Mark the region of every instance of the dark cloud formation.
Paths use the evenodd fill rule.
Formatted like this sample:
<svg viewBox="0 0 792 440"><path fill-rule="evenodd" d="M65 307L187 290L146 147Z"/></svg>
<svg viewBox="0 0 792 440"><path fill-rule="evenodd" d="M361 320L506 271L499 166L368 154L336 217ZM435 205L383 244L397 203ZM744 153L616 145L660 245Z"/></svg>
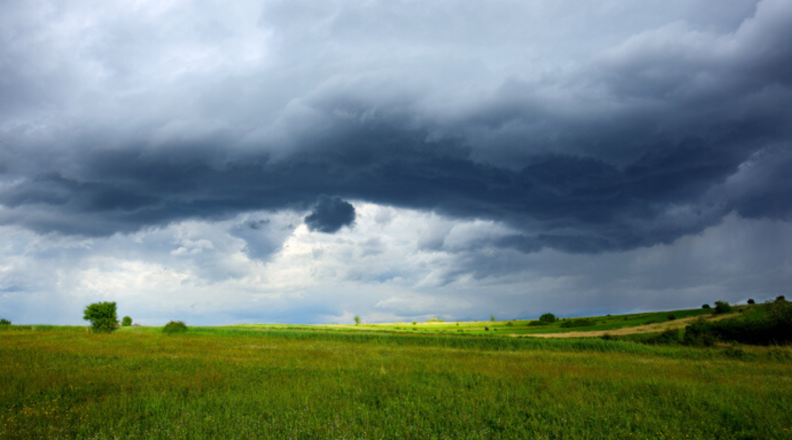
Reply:
<svg viewBox="0 0 792 440"><path fill-rule="evenodd" d="M354 206L347 202L337 197L329 197L325 195L321 195L309 216L305 217L305 222L310 230L328 233L333 233L345 226L350 226L354 222L356 215Z"/></svg>
<svg viewBox="0 0 792 440"><path fill-rule="evenodd" d="M734 211L744 217L788 220L792 211L788 170L792 119L792 7L788 2L765 0L746 16L733 15L697 28L695 17L616 35L581 63L537 73L521 63L493 77L474 62L452 57L430 61L411 46L385 60L363 57L369 48L354 32L366 30L363 10L327 3L328 24L306 12L310 7L293 9L277 2L263 11L260 20L292 51L272 57L283 64L269 70L234 71L234 77L194 73L185 80L166 83L154 74L141 78L124 67L136 59L110 57L89 43L84 50L102 66L108 90L122 89L111 101L93 100L80 66L49 51L52 65L64 64L64 78L25 74L37 61L35 50L26 55L18 40L4 39L0 56L8 97L0 105L0 205L0 224L19 224L38 232L105 236L190 218L220 219L250 210L308 209L321 198L305 222L314 230L331 233L354 220L354 208L340 198L439 212L452 217L490 219L505 222L520 233L494 243L529 253L547 247L574 253L596 253L669 243L682 236L699 233ZM451 34L432 34L429 27L421 27L429 53L444 54ZM385 27L382 48L395 44L398 27ZM120 35L113 28L114 39L131 39L130 47L145 44L132 34ZM508 41L494 31L483 31L482 41ZM68 113L84 100L95 114ZM723 5L702 2L702 15ZM394 9L381 20L403 18ZM742 14L752 2L743 2L735 10ZM298 25L304 21L325 23L317 27ZM325 40L345 42L337 50ZM308 27L318 35L299 37Z"/></svg>

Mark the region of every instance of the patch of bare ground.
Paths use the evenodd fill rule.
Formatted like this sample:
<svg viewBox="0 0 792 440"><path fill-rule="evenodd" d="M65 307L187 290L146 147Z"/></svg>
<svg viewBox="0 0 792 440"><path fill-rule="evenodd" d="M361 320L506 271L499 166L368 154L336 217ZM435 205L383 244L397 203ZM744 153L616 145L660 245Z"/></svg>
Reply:
<svg viewBox="0 0 792 440"><path fill-rule="evenodd" d="M509 336L520 337L559 338L601 337L607 334L616 336L621 335L648 333L656 333L671 329L678 329L686 326L699 318L699 316L692 317L674 320L661 323L649 324L632 327L628 327L612 330L590 331L582 331L551 333L535 334L521 334L523 335L512 334ZM737 313L732 313L721 315L702 315L707 321L713 321L735 317L739 314Z"/></svg>

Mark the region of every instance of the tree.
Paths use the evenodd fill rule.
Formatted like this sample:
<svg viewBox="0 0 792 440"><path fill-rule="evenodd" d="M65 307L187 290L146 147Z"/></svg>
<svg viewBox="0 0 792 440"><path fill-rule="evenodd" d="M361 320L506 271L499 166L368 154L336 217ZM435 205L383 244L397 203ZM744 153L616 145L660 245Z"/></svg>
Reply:
<svg viewBox="0 0 792 440"><path fill-rule="evenodd" d="M122 319L121 324L124 327L131 326L132 324L132 318L128 316L126 316Z"/></svg>
<svg viewBox="0 0 792 440"><path fill-rule="evenodd" d="M539 319L541 323L542 322L550 324L556 321L556 318L554 314L550 313L546 313L542 315L541 315Z"/></svg>
<svg viewBox="0 0 792 440"><path fill-rule="evenodd" d="M115 330L118 324L118 321L115 302L101 302L88 305L85 310L83 319L91 322L92 330L97 333L109 333Z"/></svg>
<svg viewBox="0 0 792 440"><path fill-rule="evenodd" d="M724 301L716 301L715 304L715 313L718 314L726 313L731 312L732 308L728 302Z"/></svg>
<svg viewBox="0 0 792 440"><path fill-rule="evenodd" d="M12 324L11 321L10 321L6 319L0 319L0 325L8 325L10 326Z"/></svg>
<svg viewBox="0 0 792 440"><path fill-rule="evenodd" d="M495 321L495 319L494 315L490 315L490 321L493 322Z"/></svg>
<svg viewBox="0 0 792 440"><path fill-rule="evenodd" d="M355 325L359 325L361 321L360 317L358 316L356 316L354 317Z"/></svg>
<svg viewBox="0 0 792 440"><path fill-rule="evenodd" d="M747 304L751 305L755 304L755 300L753 299L748 299L747 302Z"/></svg>
<svg viewBox="0 0 792 440"><path fill-rule="evenodd" d="M702 307L704 309L709 309L712 307L708 304L703 304Z"/></svg>

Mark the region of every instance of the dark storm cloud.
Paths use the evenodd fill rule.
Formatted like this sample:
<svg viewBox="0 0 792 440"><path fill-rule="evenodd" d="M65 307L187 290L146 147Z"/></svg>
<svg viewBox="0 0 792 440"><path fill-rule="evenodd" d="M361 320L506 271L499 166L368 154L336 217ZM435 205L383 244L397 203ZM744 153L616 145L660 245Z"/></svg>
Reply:
<svg viewBox="0 0 792 440"><path fill-rule="evenodd" d="M43 105L31 89L66 107L80 100L72 97L84 68L50 53L69 73L61 81L22 74L39 60L12 49L11 40L4 40L2 77L13 91L0 107L3 142L0 146L0 223L23 225L35 231L104 236L193 217L219 219L249 210L308 209L324 193L340 199L322 198L306 221L312 229L330 233L354 220L354 210L339 198L433 211L453 217L499 220L520 232L494 244L529 252L548 247L574 253L595 253L667 243L718 223L732 211L749 218L790 218L790 178L780 164L787 164L792 126L792 6L786 1L763 1L753 16L708 23L704 31L681 22L628 32L576 65L534 74L525 64L492 79L487 69L461 56L443 58L449 38L463 38L456 32L431 34L431 27L418 26L435 58L421 54L389 59L388 54L414 53L412 46L371 59L366 44L353 32L367 29L358 9L326 6L336 14L327 27L294 24L319 19L280 2L263 12L261 22L275 27L274 32L293 52L281 54L282 70L191 78L183 82L160 83L157 75L140 78L117 66L118 59L96 55L113 74L102 76L125 92L109 102L87 103L97 114L68 117ZM484 30L483 40L503 41L504 36ZM386 34L399 33L399 26L382 28ZM144 44L130 32L131 47ZM383 37L383 48L401 41ZM512 36L527 43L531 36L517 33ZM383 22L402 16L385 14Z"/></svg>
<svg viewBox="0 0 792 440"><path fill-rule="evenodd" d="M345 226L349 226L354 222L356 215L353 205L337 197L329 197L325 195L321 195L312 210L311 214L305 217L305 222L310 230L328 233L333 233Z"/></svg>

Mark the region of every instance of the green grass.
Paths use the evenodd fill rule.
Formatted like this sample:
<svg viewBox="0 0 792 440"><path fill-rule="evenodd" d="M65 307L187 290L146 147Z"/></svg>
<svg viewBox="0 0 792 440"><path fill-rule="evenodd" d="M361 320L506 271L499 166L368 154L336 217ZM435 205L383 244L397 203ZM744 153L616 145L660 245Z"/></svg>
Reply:
<svg viewBox="0 0 792 440"><path fill-rule="evenodd" d="M702 349L648 346L632 342L591 339L554 340L434 333L403 334L328 327L260 326L192 327L186 334L168 335L153 327L124 328L109 335L92 334L79 327L14 327L0 331L0 439L61 438L184 438L404 439L417 438L528 438L545 439L668 438L787 439L792 421L792 354L789 348L745 348L746 356L736 356L733 349Z"/></svg>
<svg viewBox="0 0 792 440"><path fill-rule="evenodd" d="M668 313L673 313L677 319L713 314L712 310L700 309L693 309L620 315L589 317L596 324L582 327L563 327L564 323L576 320L581 318L570 318L557 321L553 324L538 326L529 325L533 320L486 321L478 322L420 322L415 325L408 323L401 323L346 325L312 326L285 325L277 326L271 325L267 326L253 325L261 328L303 330L315 331L319 329L330 331L343 331L432 334L457 334L499 336L522 335L586 331L604 331L664 322L668 321Z"/></svg>

